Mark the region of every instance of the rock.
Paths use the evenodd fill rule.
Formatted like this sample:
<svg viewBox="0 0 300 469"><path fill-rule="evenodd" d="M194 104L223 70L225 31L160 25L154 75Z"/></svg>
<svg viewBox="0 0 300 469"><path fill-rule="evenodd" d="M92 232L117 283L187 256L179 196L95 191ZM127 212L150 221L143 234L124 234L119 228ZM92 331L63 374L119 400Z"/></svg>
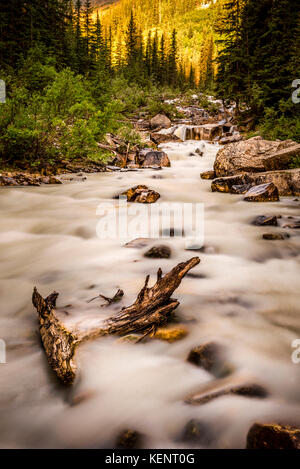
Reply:
<svg viewBox="0 0 300 469"><path fill-rule="evenodd" d="M300 145L290 140L282 141L270 141L264 140L260 137L253 137L253 138L235 143L230 144L219 150L215 162L214 167L217 177L221 177L233 175L243 172L264 172L269 169L278 170L287 169L292 159L295 155L300 154Z"/></svg>
<svg viewBox="0 0 300 469"><path fill-rule="evenodd" d="M261 237L266 240L283 240L289 237L289 236L285 234L276 233L266 233Z"/></svg>
<svg viewBox="0 0 300 469"><path fill-rule="evenodd" d="M133 248L140 249L144 248L149 245L152 241L152 239L148 238L138 238L136 239L131 241L125 244L125 247L129 248Z"/></svg>
<svg viewBox="0 0 300 469"><path fill-rule="evenodd" d="M55 176L51 176L49 179L49 184L62 184L62 182L59 178ZM81 180L79 179L78 179L76 180Z"/></svg>
<svg viewBox="0 0 300 469"><path fill-rule="evenodd" d="M273 171L261 173L244 173L232 176L218 178L213 181L211 187L213 191L232 193L232 187L236 185L250 184L252 186L263 184L272 183L277 187L280 196L296 196L300 195L300 169L291 169L293 170Z"/></svg>
<svg viewBox="0 0 300 469"><path fill-rule="evenodd" d="M251 189L252 185L250 184L243 184L239 185L233 185L231 191L232 194L245 194Z"/></svg>
<svg viewBox="0 0 300 469"><path fill-rule="evenodd" d="M138 159L139 164L144 168L155 166L155 165L161 167L170 167L171 165L170 161L167 154L165 152L146 149L147 150L142 150L139 152Z"/></svg>
<svg viewBox="0 0 300 469"><path fill-rule="evenodd" d="M157 245L159 246L154 246L143 255L146 257L159 259L157 258L170 258L171 256L171 250L169 246L163 245Z"/></svg>
<svg viewBox="0 0 300 469"><path fill-rule="evenodd" d="M277 187L272 183L268 183L252 187L245 195L244 200L250 202L268 202L279 201L279 195Z"/></svg>
<svg viewBox="0 0 300 469"><path fill-rule="evenodd" d="M300 221L296 221L296 222L288 224L283 226L283 228L294 229L300 229Z"/></svg>
<svg viewBox="0 0 300 469"><path fill-rule="evenodd" d="M120 433L120 434L117 439L116 444L117 449L137 449L140 445L142 437L142 436L139 432L129 429L128 429Z"/></svg>
<svg viewBox="0 0 300 469"><path fill-rule="evenodd" d="M177 135L171 134L152 133L151 132L150 137L151 141L155 143L157 145L159 145L163 143L166 143L174 141L174 142L178 142L182 141L176 136Z"/></svg>
<svg viewBox="0 0 300 469"><path fill-rule="evenodd" d="M159 114L155 116L150 120L150 125L151 129L164 128L169 128L171 125L171 120L166 116L162 114Z"/></svg>
<svg viewBox="0 0 300 469"><path fill-rule="evenodd" d="M147 204L154 203L160 198L160 194L155 191L150 189L146 186L142 185L138 185L126 191L121 194L122 196L126 196L128 202L143 203Z"/></svg>
<svg viewBox="0 0 300 469"><path fill-rule="evenodd" d="M188 356L187 361L208 371L218 376L224 376L228 370L226 365L224 363L224 349L218 344L213 342L209 342L191 350Z"/></svg>
<svg viewBox="0 0 300 469"><path fill-rule="evenodd" d="M242 135L238 134L234 134L236 135L226 136L221 138L219 143L222 145L227 145L233 143L239 142L239 141L243 140L243 139Z"/></svg>
<svg viewBox="0 0 300 469"><path fill-rule="evenodd" d="M202 157L204 155L203 151L199 148L198 147L195 151L195 153Z"/></svg>
<svg viewBox="0 0 300 469"><path fill-rule="evenodd" d="M300 429L295 427L289 426L284 426L277 424L269 424L255 423L250 429L247 436L247 440L246 449L300 449Z"/></svg>
<svg viewBox="0 0 300 469"><path fill-rule="evenodd" d="M154 338L171 343L183 339L188 333L188 332L185 328L181 327L170 327L166 328L158 328L155 334Z"/></svg>
<svg viewBox="0 0 300 469"><path fill-rule="evenodd" d="M210 124L206 124L198 126L187 126L186 129L186 140L206 140L211 141L217 137L221 136L223 132L223 125L219 123L212 123Z"/></svg>
<svg viewBox="0 0 300 469"><path fill-rule="evenodd" d="M253 225L258 226L278 226L278 220L276 216L263 216L265 215L256 217L252 223Z"/></svg>
<svg viewBox="0 0 300 469"><path fill-rule="evenodd" d="M193 419L188 422L184 428L182 435L181 440L187 443L203 445L204 446L211 444L214 438L212 433L207 424L204 423L198 420Z"/></svg>
<svg viewBox="0 0 300 469"><path fill-rule="evenodd" d="M207 180L211 180L215 178L216 176L214 171L212 170L210 171L206 171L200 174L201 178Z"/></svg>
<svg viewBox="0 0 300 469"><path fill-rule="evenodd" d="M255 384L246 384L234 385L229 385L215 389L201 392L191 396L185 401L187 404L194 405L202 405L207 403L219 397L229 395L235 395L247 397L252 398L263 398L267 397L268 393L262 386Z"/></svg>

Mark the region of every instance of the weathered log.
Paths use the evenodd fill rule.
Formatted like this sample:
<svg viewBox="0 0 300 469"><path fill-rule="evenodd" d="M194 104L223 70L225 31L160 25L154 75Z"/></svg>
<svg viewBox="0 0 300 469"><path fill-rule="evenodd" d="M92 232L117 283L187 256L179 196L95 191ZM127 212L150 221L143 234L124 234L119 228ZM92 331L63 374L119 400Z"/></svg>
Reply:
<svg viewBox="0 0 300 469"><path fill-rule="evenodd" d="M171 312L175 310L179 304L178 300L171 298L173 292L177 289L185 275L201 261L197 256L187 261L179 264L163 277L161 269L158 270L156 283L149 289L148 285L150 276L148 274L144 286L138 295L134 304L121 310L120 312L106 320L102 327L97 328L84 332L67 330L64 325L57 317L55 310L58 293L54 292L45 299L34 289L32 300L39 315L39 328L42 341L49 364L64 384L72 384L76 377L77 369L74 358L77 347L83 342L102 336L111 334L121 336L133 333L140 333L145 335L155 334L156 328L166 323Z"/></svg>

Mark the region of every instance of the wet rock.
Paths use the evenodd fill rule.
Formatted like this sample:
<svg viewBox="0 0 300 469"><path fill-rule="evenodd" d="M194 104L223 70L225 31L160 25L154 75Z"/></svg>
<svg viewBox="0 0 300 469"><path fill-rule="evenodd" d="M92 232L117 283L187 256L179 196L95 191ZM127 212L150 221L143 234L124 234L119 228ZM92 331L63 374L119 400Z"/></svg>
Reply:
<svg viewBox="0 0 300 469"><path fill-rule="evenodd" d="M211 141L215 139L216 137L220 137L222 135L223 131L223 125L219 123L209 123L211 124L206 124L198 126L188 126L186 129L186 140L206 140Z"/></svg>
<svg viewBox="0 0 300 469"><path fill-rule="evenodd" d="M266 233L262 236L264 240L283 240L289 237L287 234L275 233Z"/></svg>
<svg viewBox="0 0 300 469"><path fill-rule="evenodd" d="M151 129L165 128L169 128L171 125L171 120L166 116L162 114L159 114L155 116L150 120L150 125Z"/></svg>
<svg viewBox="0 0 300 469"><path fill-rule="evenodd" d="M209 342L191 350L188 356L187 361L208 371L218 376L223 376L228 373L225 372L227 368L224 363L224 348L218 344L213 342Z"/></svg>
<svg viewBox="0 0 300 469"><path fill-rule="evenodd" d="M195 151L196 154L202 157L203 155L204 157L204 152L199 148L198 147Z"/></svg>
<svg viewBox="0 0 300 469"><path fill-rule="evenodd" d="M210 180L215 179L216 176L214 171L212 170L210 171L206 171L202 173L200 174L202 175L200 175L202 179L206 180Z"/></svg>
<svg viewBox="0 0 300 469"><path fill-rule="evenodd" d="M187 443L193 444L197 444L205 446L210 445L214 439L213 435L208 425L201 421L195 419L191 419L186 425L183 430L181 440Z"/></svg>
<svg viewBox="0 0 300 469"><path fill-rule="evenodd" d="M142 438L142 435L138 432L134 430L129 429L125 429L117 438L116 445L117 449L138 449L140 446Z"/></svg>
<svg viewBox="0 0 300 469"><path fill-rule="evenodd" d="M194 405L202 405L207 403L221 396L234 395L242 396L250 398L264 398L268 396L268 392L261 386L257 384L246 384L234 385L230 386L230 385L225 386L218 389L214 389L198 393L191 396L185 401L187 404Z"/></svg>
<svg viewBox="0 0 300 469"><path fill-rule="evenodd" d="M234 194L245 194L251 189L252 185L250 184L242 184L240 185L233 185L231 189L231 193Z"/></svg>
<svg viewBox="0 0 300 469"><path fill-rule="evenodd" d="M277 187L272 183L266 183L268 184L263 184L250 188L246 194L245 195L244 200L250 202L268 202L279 201L279 195Z"/></svg>
<svg viewBox="0 0 300 469"><path fill-rule="evenodd" d="M278 226L278 220L276 216L266 216L262 215L264 216L259 216L254 219L252 223L253 225L258 226Z"/></svg>
<svg viewBox="0 0 300 469"><path fill-rule="evenodd" d="M155 191L150 189L146 186L142 185L138 185L126 191L121 194L122 196L126 196L128 202L142 203L149 204L154 203L160 198L160 194Z"/></svg>
<svg viewBox="0 0 300 469"><path fill-rule="evenodd" d="M300 449L300 429L295 427L289 426L285 426L277 424L269 424L255 423L250 429L247 436L247 442L246 449Z"/></svg>
<svg viewBox="0 0 300 469"><path fill-rule="evenodd" d="M275 184L278 189L280 196L294 196L300 194L300 169L291 169L293 170L277 171L272 171L261 173L244 173L232 176L218 178L213 181L211 187L213 191L232 193L232 186L237 185L249 184L252 186L270 183Z"/></svg>
<svg viewBox="0 0 300 469"><path fill-rule="evenodd" d="M125 244L125 247L130 248L141 249L147 247L153 240L149 238L137 238Z"/></svg>
<svg viewBox="0 0 300 469"><path fill-rule="evenodd" d="M162 258L170 258L171 256L171 250L169 246L163 245L157 245L159 246L154 246L144 254L145 257L152 258L157 258L155 259Z"/></svg>
<svg viewBox="0 0 300 469"><path fill-rule="evenodd" d="M169 327L167 328L161 328L157 329L157 330L154 337L160 340L165 341L172 343L182 339L188 334L188 332L185 328L181 327Z"/></svg>
<svg viewBox="0 0 300 469"><path fill-rule="evenodd" d="M165 152L159 151L155 151L147 149L148 150L142 150L139 152L138 159L139 164L144 168L155 166L164 167L170 167L171 165L170 161L167 154Z"/></svg>
<svg viewBox="0 0 300 469"><path fill-rule="evenodd" d="M243 172L264 172L270 170L278 170L287 169L293 157L300 153L300 145L290 140L283 141L269 141L265 140L260 137L253 137L253 138L235 143L230 144L219 150L215 162L214 167L217 177L222 177L237 174Z"/></svg>

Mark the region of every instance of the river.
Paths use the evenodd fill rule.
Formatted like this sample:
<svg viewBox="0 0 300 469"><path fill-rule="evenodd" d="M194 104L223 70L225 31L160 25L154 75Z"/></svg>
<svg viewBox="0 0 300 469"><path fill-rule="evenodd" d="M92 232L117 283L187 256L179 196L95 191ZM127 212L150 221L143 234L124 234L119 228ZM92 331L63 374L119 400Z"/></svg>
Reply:
<svg viewBox="0 0 300 469"><path fill-rule="evenodd" d="M0 249L1 338L7 343L7 364L0 364L0 447L5 448L112 448L120 431L131 428L143 434L143 448L186 448L194 445L181 441L182 430L190 419L197 419L206 425L211 436L206 448L244 448L248 429L256 421L300 424L300 366L291 362L292 341L300 337L299 298L300 237L295 236L283 241L267 241L262 239L262 233L272 231L272 227L257 227L250 224L257 215L293 216L299 214L299 203L287 197L276 203L245 203L242 196L212 193L209 181L200 180L200 172L211 169L219 146L207 143L190 141L163 145L173 165L160 171L150 170L89 175L86 182L51 186L15 188L1 188ZM178 319L190 332L185 338L172 344L156 340L139 344L123 343L114 338L101 338L82 346L77 355L81 376L71 389L60 386L48 365L39 339L36 313L30 301L34 285L45 296L55 290L59 292L60 316L65 323L90 324L133 302L149 272L152 282L159 266L166 272L179 262L189 259L195 253L185 250L185 239L162 240L172 248L172 258L157 260L143 257L144 249L128 249L120 239L98 239L96 229L99 218L96 207L106 202L112 202L115 195L137 184L144 184L161 193L161 202L203 203L205 211L205 251L200 253L201 263L184 280L174 295L181 303L177 311ZM224 395L204 405L192 406L184 403L184 398L216 380L213 375L187 362L186 358L192 348L210 340L225 345L232 373L229 378L233 381L241 379L260 384L268 390L269 396L263 399ZM121 304L100 309L101 301L86 302L100 293L112 297L119 287L126 292ZM202 143L205 156L188 156Z"/></svg>

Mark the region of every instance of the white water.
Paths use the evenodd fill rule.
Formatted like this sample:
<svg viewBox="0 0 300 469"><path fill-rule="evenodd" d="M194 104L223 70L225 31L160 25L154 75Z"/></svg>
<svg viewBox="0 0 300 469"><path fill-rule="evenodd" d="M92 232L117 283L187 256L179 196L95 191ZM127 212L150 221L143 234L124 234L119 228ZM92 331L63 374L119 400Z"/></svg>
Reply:
<svg viewBox="0 0 300 469"><path fill-rule="evenodd" d="M226 195L211 192L209 181L200 180L199 173L212 168L217 147L206 143L204 157L188 156L203 142L183 142L163 145L172 160L172 168L161 171L152 171L89 175L87 182L35 188L2 188L0 194L1 211L0 226L0 273L1 317L0 337L7 342L7 364L0 364L0 447L113 447L117 435L123 428L133 428L144 434L144 447L158 448L190 446L179 441L184 425L193 417L207 424L214 436L211 448L244 448L248 428L257 420L300 424L300 366L291 362L291 342L300 336L299 286L300 238L296 236L284 241L263 241L262 232L279 230L273 227L259 228L251 225L252 219L259 215L299 215L299 203L284 197L279 203L251 204L243 202L242 196ZM65 323L99 319L133 301L144 282L146 274L154 275L160 265L165 273L176 264L195 255L184 249L184 240L162 241L172 247L173 254L170 260L151 260L143 257L143 250L125 248L120 241L99 240L96 235L97 216L96 209L99 203L112 200L113 195L137 184L145 184L161 193L161 201L200 202L205 203L205 245L210 248L206 253L200 253L201 264L192 270L205 278L186 277L174 296L182 302L176 314L189 330L189 335L178 343L170 344L154 340L146 344L124 344L113 338L101 339L82 346L77 355L81 377L71 390L60 386L50 371L38 338L36 314L31 304L32 289L35 284L44 296L55 290L61 293L58 301ZM264 385L271 394L266 400L233 396L221 397L203 406L189 406L183 403L186 396L201 389L216 378L185 361L190 349L212 339L228 347L228 361L233 369L232 380L241 379ZM111 297L120 286L126 292L123 302L112 308L99 308L100 301L86 302L100 292ZM75 406L70 405L73 397L86 394L87 399Z"/></svg>

